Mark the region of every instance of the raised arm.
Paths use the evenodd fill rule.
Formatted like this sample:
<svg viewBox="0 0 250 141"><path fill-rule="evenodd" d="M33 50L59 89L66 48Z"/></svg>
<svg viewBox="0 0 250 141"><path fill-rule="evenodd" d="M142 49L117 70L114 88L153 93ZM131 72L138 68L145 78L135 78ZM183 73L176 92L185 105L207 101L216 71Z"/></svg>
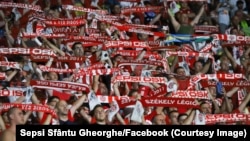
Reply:
<svg viewBox="0 0 250 141"><path fill-rule="evenodd" d="M230 52L227 47L224 47L223 50L224 50L226 55L229 59L232 64L234 71L236 69L237 65L236 61L235 60Z"/></svg>
<svg viewBox="0 0 250 141"><path fill-rule="evenodd" d="M48 40L46 39L48 38L43 37L42 38L44 41L48 46L49 47L55 51L62 56L65 56L65 53L56 46L53 44Z"/></svg>
<svg viewBox="0 0 250 141"><path fill-rule="evenodd" d="M193 26L199 22L200 18L204 12L204 6L206 5L202 5L202 6L199 11L199 12L196 16L191 22L190 24Z"/></svg>
<svg viewBox="0 0 250 141"><path fill-rule="evenodd" d="M170 19L176 33L179 29L180 27L180 24L176 19L170 10L169 8L168 10L168 14L170 17Z"/></svg>
<svg viewBox="0 0 250 141"><path fill-rule="evenodd" d="M121 96L119 89L119 82L115 82L113 86L113 88L115 96Z"/></svg>
<svg viewBox="0 0 250 141"><path fill-rule="evenodd" d="M209 70L210 67L212 63L212 60L210 59L208 59L201 71L202 74L206 74Z"/></svg>
<svg viewBox="0 0 250 141"><path fill-rule="evenodd" d="M2 115L0 115L0 127L2 131L6 129L6 126L4 121L2 117Z"/></svg>
<svg viewBox="0 0 250 141"><path fill-rule="evenodd" d="M6 81L11 81L18 72L19 71L15 69L14 71L13 71L7 76Z"/></svg>
<svg viewBox="0 0 250 141"><path fill-rule="evenodd" d="M29 12L31 10L27 8L28 9L24 9L22 16L27 16L25 14ZM39 0L35 0L30 4L32 5L36 5Z"/></svg>
<svg viewBox="0 0 250 141"><path fill-rule="evenodd" d="M211 91L210 92L209 88L205 88L205 89L208 93L209 96L212 101L213 107L214 105L214 114L217 114L221 112L221 110L219 106L215 100L215 97L213 97Z"/></svg>
<svg viewBox="0 0 250 141"><path fill-rule="evenodd" d="M183 125L191 125L194 119L196 111L195 109L191 109L191 111L186 119L184 120Z"/></svg>
<svg viewBox="0 0 250 141"><path fill-rule="evenodd" d="M83 104L87 97L87 96L88 95L84 94L76 101L75 101L70 109L72 116L73 116L78 108Z"/></svg>
<svg viewBox="0 0 250 141"><path fill-rule="evenodd" d="M160 19L162 14L160 13L150 21L149 25L154 25L158 20L159 22L159 18Z"/></svg>
<svg viewBox="0 0 250 141"><path fill-rule="evenodd" d="M250 100L250 93L247 93L241 104L239 105L238 110L242 113L246 107L248 103Z"/></svg>
<svg viewBox="0 0 250 141"><path fill-rule="evenodd" d="M12 47L14 45L15 41L15 40L11 34L11 32L9 28L9 22L6 18L5 20L5 33L9 47Z"/></svg>

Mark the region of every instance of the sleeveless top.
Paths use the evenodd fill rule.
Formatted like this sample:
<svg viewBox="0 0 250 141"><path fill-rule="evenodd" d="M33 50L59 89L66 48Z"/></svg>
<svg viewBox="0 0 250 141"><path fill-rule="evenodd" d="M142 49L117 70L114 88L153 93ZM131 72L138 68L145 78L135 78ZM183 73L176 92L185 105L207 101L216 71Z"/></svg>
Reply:
<svg viewBox="0 0 250 141"><path fill-rule="evenodd" d="M194 33L194 29L193 26L189 25L180 25L180 27L178 31L175 33L180 34L193 34Z"/></svg>

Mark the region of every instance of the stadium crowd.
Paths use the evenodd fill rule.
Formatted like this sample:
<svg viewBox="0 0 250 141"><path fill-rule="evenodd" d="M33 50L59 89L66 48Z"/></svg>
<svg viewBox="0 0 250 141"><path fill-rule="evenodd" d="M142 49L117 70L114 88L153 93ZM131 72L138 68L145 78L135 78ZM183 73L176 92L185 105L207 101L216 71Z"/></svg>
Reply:
<svg viewBox="0 0 250 141"><path fill-rule="evenodd" d="M0 3L0 74L1 84L0 99L1 104L0 127L6 138L15 132L15 125L20 124L63 125L80 125L91 124L114 125L211 125L228 124L232 125L249 124L250 81L250 62L249 57L250 49L249 45L250 41L250 9L249 0L133 0L3 0Z"/></svg>

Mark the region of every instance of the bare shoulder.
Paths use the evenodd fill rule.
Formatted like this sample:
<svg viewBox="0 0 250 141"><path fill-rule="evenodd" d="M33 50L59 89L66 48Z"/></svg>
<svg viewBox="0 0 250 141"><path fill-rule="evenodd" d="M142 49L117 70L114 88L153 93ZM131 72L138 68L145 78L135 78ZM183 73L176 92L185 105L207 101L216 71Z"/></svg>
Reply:
<svg viewBox="0 0 250 141"><path fill-rule="evenodd" d="M0 141L15 141L16 140L15 136L16 137L15 133L14 133L10 130L7 129L3 131L0 136Z"/></svg>

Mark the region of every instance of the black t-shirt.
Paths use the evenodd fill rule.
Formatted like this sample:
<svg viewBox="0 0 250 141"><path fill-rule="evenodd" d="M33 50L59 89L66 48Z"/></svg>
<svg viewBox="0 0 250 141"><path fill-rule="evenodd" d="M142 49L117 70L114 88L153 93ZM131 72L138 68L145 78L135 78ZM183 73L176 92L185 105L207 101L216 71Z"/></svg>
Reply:
<svg viewBox="0 0 250 141"><path fill-rule="evenodd" d="M59 124L62 125L76 125L78 124L69 120L63 121L64 120L59 120Z"/></svg>

